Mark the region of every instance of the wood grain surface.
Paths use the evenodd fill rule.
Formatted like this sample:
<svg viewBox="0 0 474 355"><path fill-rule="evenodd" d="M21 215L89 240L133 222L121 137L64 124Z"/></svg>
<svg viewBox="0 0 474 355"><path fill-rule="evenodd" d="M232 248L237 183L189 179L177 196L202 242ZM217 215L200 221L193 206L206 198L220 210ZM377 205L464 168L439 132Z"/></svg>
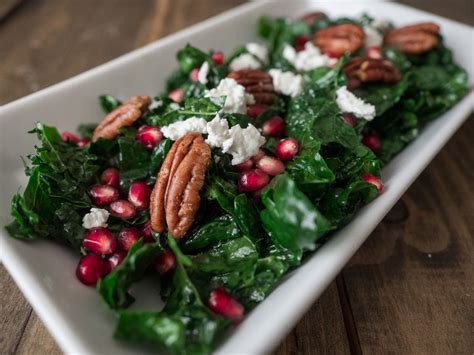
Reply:
<svg viewBox="0 0 474 355"><path fill-rule="evenodd" d="M463 126L376 229L333 284L324 293L276 351L279 355L294 354L343 354L350 353L385 354L472 354L474 350L474 277L473 251L474 219L474 156L472 146L474 123L472 116ZM24 0L20 7L0 18L0 105L70 77L138 47L244 2L240 0L109 0L105 1L85 0ZM61 352L1 264L0 267L0 354L57 354ZM464 22L473 23L472 0L403 0L402 2Z"/></svg>

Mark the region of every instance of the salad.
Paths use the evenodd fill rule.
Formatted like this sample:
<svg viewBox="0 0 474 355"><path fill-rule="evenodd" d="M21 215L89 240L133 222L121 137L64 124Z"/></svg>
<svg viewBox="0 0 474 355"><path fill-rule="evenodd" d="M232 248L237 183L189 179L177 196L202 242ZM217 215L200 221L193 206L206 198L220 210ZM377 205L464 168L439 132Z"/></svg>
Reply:
<svg viewBox="0 0 474 355"><path fill-rule="evenodd" d="M13 196L11 210L14 221L5 227L12 237L26 240L51 239L72 247L78 254L77 279L84 284L95 287L106 305L116 314L115 338L149 344L171 353L210 353L223 332L235 325L270 293L284 275L352 219L356 211L384 192L379 170L418 135L423 126L457 103L467 91L467 72L456 64L435 23L426 22L395 28L390 22L365 15L355 18L331 18L317 11L297 19L261 17L257 27L261 43L248 43L226 54L218 50L207 52L189 45L177 52L178 69L169 75L163 94L125 98L103 95L98 99L106 115L100 123L83 123L76 133L62 132L39 121L30 133L36 134L40 142L24 167L29 180L24 190ZM128 308L135 300L129 288L147 275L160 284L160 296L166 305L161 309L135 310Z"/></svg>

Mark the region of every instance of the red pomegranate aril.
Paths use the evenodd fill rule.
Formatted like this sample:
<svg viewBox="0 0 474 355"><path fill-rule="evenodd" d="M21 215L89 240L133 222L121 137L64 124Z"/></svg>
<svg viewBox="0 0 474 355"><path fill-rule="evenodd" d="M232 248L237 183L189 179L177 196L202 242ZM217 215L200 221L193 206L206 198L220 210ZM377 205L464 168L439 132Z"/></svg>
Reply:
<svg viewBox="0 0 474 355"><path fill-rule="evenodd" d="M152 234L151 223L151 221L148 221L148 222L141 226L140 229L140 235L144 238L145 242L155 242L155 240Z"/></svg>
<svg viewBox="0 0 474 355"><path fill-rule="evenodd" d="M107 185L94 185L90 190L90 195L93 203L98 206L104 206L109 204L115 201L119 198L119 190L114 187Z"/></svg>
<svg viewBox="0 0 474 355"><path fill-rule="evenodd" d="M104 266L101 257L97 255L92 254L90 255L86 255L81 258L77 266L76 271L76 277L84 284L90 286L96 285L97 281L102 277L103 273Z"/></svg>
<svg viewBox="0 0 474 355"><path fill-rule="evenodd" d="M64 131L63 133L62 131L61 137L63 141L70 141L78 145L79 139L76 135L69 131Z"/></svg>
<svg viewBox="0 0 474 355"><path fill-rule="evenodd" d="M378 136L372 133L367 133L369 134L365 134L362 139L362 143L371 150L375 152L376 152L380 149L381 145L380 138L379 140Z"/></svg>
<svg viewBox="0 0 474 355"><path fill-rule="evenodd" d="M259 169L271 176L275 176L280 174L285 170L285 166L282 161L270 156L264 156L264 157L260 159L256 165Z"/></svg>
<svg viewBox="0 0 474 355"><path fill-rule="evenodd" d="M112 202L109 207L111 214L115 216L120 218L127 219L133 218L136 214L136 211L134 205L130 202L126 200L118 200L113 202Z"/></svg>
<svg viewBox="0 0 474 355"><path fill-rule="evenodd" d="M169 93L168 96L169 98L178 103L181 103L184 97L184 90L181 88L177 88Z"/></svg>
<svg viewBox="0 0 474 355"><path fill-rule="evenodd" d="M199 80L199 68L194 68L190 73L190 79L195 82Z"/></svg>
<svg viewBox="0 0 474 355"><path fill-rule="evenodd" d="M130 227L131 228L126 228L120 231L120 232L117 239L119 249L126 251L130 250L131 247L137 242L138 242L141 237L141 235L140 231L136 228Z"/></svg>
<svg viewBox="0 0 474 355"><path fill-rule="evenodd" d="M149 186L143 181L136 181L131 184L129 190L128 196L128 200L134 205L137 210L143 210L149 207L151 190Z"/></svg>
<svg viewBox="0 0 474 355"><path fill-rule="evenodd" d="M161 253L157 256L154 262L154 266L157 272L161 275L169 275L176 267L176 258L174 254L171 250L168 249Z"/></svg>
<svg viewBox="0 0 474 355"><path fill-rule="evenodd" d="M275 153L278 158L283 161L287 161L292 159L298 152L299 148L299 144L297 140L293 138L288 138L281 140L277 145L275 149Z"/></svg>
<svg viewBox="0 0 474 355"><path fill-rule="evenodd" d="M120 184L120 177L119 170L115 168L107 168L102 172L101 177L101 184L111 186L117 189L119 188Z"/></svg>
<svg viewBox="0 0 474 355"><path fill-rule="evenodd" d="M82 244L85 249L95 254L102 255L106 255L111 254L115 251L117 246L117 242L115 238L111 232L107 229L103 227L97 227L89 230L85 233Z"/></svg>
<svg viewBox="0 0 474 355"><path fill-rule="evenodd" d="M255 104L247 107L247 115L251 117L252 118L256 118L267 110L269 108L265 105L257 104Z"/></svg>
<svg viewBox="0 0 474 355"><path fill-rule="evenodd" d="M240 172L247 171L253 168L254 167L254 163L252 160L252 158L241 163L236 165L233 167L235 171Z"/></svg>
<svg viewBox="0 0 474 355"><path fill-rule="evenodd" d="M384 58L383 53L380 47L374 46L376 47L370 47L365 50L366 57L372 59L382 59Z"/></svg>
<svg viewBox="0 0 474 355"><path fill-rule="evenodd" d="M224 53L220 51L219 51L212 53L212 58L213 62L217 65L222 65L224 62Z"/></svg>
<svg viewBox="0 0 474 355"><path fill-rule="evenodd" d="M330 58L335 59L339 59L340 57L340 55L336 53L330 52L324 52L324 54Z"/></svg>
<svg viewBox="0 0 474 355"><path fill-rule="evenodd" d="M348 124L353 127L356 125L356 118L353 114L344 112L346 113L342 113L343 120Z"/></svg>
<svg viewBox="0 0 474 355"><path fill-rule="evenodd" d="M163 134L160 129L160 128L156 126L152 126L142 125L137 132L136 138L139 143L148 149L152 149L160 143L163 138Z"/></svg>
<svg viewBox="0 0 474 355"><path fill-rule="evenodd" d="M223 288L219 287L210 292L208 303L210 309L215 313L223 316L229 319L234 322L237 322L243 319L244 313L244 307L236 300Z"/></svg>
<svg viewBox="0 0 474 355"><path fill-rule="evenodd" d="M306 35L301 35L296 38L294 43L295 45L295 49L298 51L304 50L305 48L305 44L309 41L309 37Z"/></svg>
<svg viewBox="0 0 474 355"><path fill-rule="evenodd" d="M244 192L250 192L258 190L262 188L268 184L270 179L268 174L259 169L253 169L248 171L243 172L239 175L238 182L239 191Z"/></svg>
<svg viewBox="0 0 474 355"><path fill-rule="evenodd" d="M279 116L274 116L265 121L262 126L262 131L263 135L267 136L276 137L280 137L285 134L285 128L286 126L284 120Z"/></svg>
<svg viewBox="0 0 474 355"><path fill-rule="evenodd" d="M125 258L127 254L126 252L121 250L117 250L116 252L106 258L103 262L103 276L107 275L111 272L119 265L120 265Z"/></svg>
<svg viewBox="0 0 474 355"><path fill-rule="evenodd" d="M83 148L89 144L90 143L90 139L86 138L84 138L80 140L77 143L78 147Z"/></svg>
<svg viewBox="0 0 474 355"><path fill-rule="evenodd" d="M378 192L380 193L383 191L384 187L383 183L381 179L371 174L364 174L362 177L364 181L373 185L377 188Z"/></svg>
<svg viewBox="0 0 474 355"><path fill-rule="evenodd" d="M266 152L264 150L260 149L259 149L258 153L254 156L253 155L252 159L254 163L258 163L259 160L265 156L266 156Z"/></svg>

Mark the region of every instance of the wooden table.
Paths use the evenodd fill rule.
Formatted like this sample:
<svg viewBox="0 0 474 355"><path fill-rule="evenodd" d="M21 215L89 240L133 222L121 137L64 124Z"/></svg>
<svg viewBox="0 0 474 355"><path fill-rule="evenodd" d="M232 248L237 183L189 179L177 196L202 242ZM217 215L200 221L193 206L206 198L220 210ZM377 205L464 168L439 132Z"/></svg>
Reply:
<svg viewBox="0 0 474 355"><path fill-rule="evenodd" d="M471 117L412 186L332 284L279 347L278 354L355 353L467 354L474 351L473 325L474 319L473 239L474 231L474 157L472 142L474 123ZM242 0L137 0L74 0L58 0L38 1L28 0L0 21L0 105L65 79L159 38L239 4ZM55 354L61 351L2 266L0 264L0 354ZM472 0L404 0L405 3L467 23L473 24Z"/></svg>

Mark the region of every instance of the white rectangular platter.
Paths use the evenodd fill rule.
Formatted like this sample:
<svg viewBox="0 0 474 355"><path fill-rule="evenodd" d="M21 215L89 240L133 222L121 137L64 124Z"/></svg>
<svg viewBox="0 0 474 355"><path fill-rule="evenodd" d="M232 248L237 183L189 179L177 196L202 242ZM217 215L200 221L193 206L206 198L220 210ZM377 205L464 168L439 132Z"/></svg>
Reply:
<svg viewBox="0 0 474 355"><path fill-rule="evenodd" d="M138 94L154 94L161 91L166 77L176 66L174 54L188 42L203 49L214 48L228 52L235 46L256 40L256 22L261 15L296 17L314 10L322 10L331 16L354 15L366 12L373 16L389 18L398 25L422 21L434 21L440 24L447 43L454 51L456 60L469 71L471 88L473 75L473 28L462 24L394 3L349 1L305 2L283 1L249 3L193 26L61 83L6 105L0 108L0 224L10 223L9 208L12 195L26 182L20 157L32 152L36 138L25 133L38 121L57 126L60 130L74 130L80 122L99 121L102 116L96 97L104 92L123 98ZM301 267L289 274L267 299L247 316L245 320L222 341L216 352L224 354L264 354L275 348L336 276L380 221L473 110L474 95L472 91L459 104L426 127L420 137L395 158L382 172L387 189L380 197L360 211L352 222L309 258ZM150 352L151 348L142 348L116 341L112 337L115 319L94 289L82 286L73 275L78 257L68 250L49 241L23 242L8 237L2 227L0 231L1 255L2 261L24 294L65 352L79 354L112 354ZM160 306L157 286L146 281L134 290L142 301L134 307Z"/></svg>

